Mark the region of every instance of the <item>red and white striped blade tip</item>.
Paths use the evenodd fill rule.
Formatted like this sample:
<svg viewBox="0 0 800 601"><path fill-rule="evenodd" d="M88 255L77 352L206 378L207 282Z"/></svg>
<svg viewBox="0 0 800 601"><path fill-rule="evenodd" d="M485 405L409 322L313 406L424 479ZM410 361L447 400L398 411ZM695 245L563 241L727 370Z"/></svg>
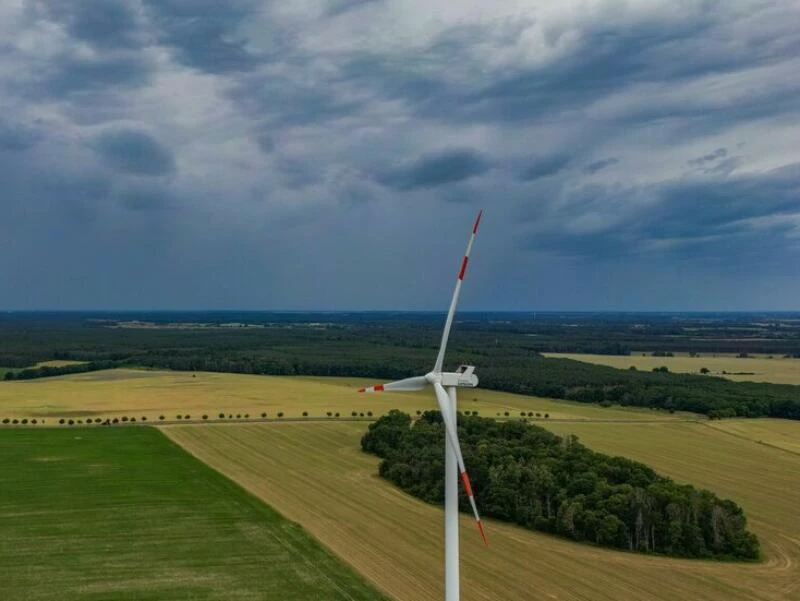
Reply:
<svg viewBox="0 0 800 601"><path fill-rule="evenodd" d="M481 520L477 520L477 524L481 537L483 541L484 545L488 547L488 542L485 533L483 525Z"/></svg>
<svg viewBox="0 0 800 601"><path fill-rule="evenodd" d="M376 385L364 388L360 388L358 391L359 393L363 393L380 392L384 391L384 386L383 384L379 384L377 385Z"/></svg>
<svg viewBox="0 0 800 601"><path fill-rule="evenodd" d="M463 471L461 475L462 482L466 493L470 501L481 537L485 545L488 546L488 542L485 533L482 522L479 516L475 502L470 480L466 471Z"/></svg>
<svg viewBox="0 0 800 601"><path fill-rule="evenodd" d="M473 234L476 234L478 229L479 225L482 215L482 209L481 209L478 214L473 228Z"/></svg>

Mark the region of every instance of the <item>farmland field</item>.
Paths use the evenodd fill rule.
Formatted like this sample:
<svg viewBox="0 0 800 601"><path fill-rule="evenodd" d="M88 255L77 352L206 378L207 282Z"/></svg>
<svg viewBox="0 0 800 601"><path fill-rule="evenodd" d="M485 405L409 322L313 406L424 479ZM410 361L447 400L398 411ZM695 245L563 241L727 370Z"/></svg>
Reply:
<svg viewBox="0 0 800 601"><path fill-rule="evenodd" d="M248 414L253 418L265 412L272 418L282 411L287 418L298 417L306 410L311 417L324 417L328 411L349 417L352 411L379 415L396 406L410 412L436 408L430 393L358 394L357 388L374 382L355 378L336 378L264 376L202 372L182 372L116 369L22 381L0 382L0 418L72 418L128 416L145 417L152 422L163 414L168 420L187 413L197 420L203 413L215 418L221 411L227 415ZM478 389L462 395L462 408L476 411L485 416L495 416L507 411L518 417L520 410L548 413L551 419L674 419L681 416L647 410L622 410Z"/></svg>
<svg viewBox="0 0 800 601"><path fill-rule="evenodd" d="M672 559L599 549L547 536L490 520L487 526L490 546L484 549L469 517L462 515L462 597L465 601L492 600L565 599L669 601L695 599L727 601L750 600L800 600L800 523L795 514L800 502L800 457L716 430L700 423L666 422L660 423L547 423L557 432L575 432L592 448L645 461L666 475L710 489L743 505L750 518L751 530L760 537L766 558L763 563L739 564ZM442 510L412 498L377 476L378 459L360 452L359 440L367 425L359 423L286 423L164 428L166 434L196 456L221 471L298 523L396 601L442 597Z"/></svg>
<svg viewBox="0 0 800 601"><path fill-rule="evenodd" d="M736 419L713 421L706 422L709 426L724 432L739 436L761 444L780 448L800 455L800 422L785 420L764 418L755 420L747 419Z"/></svg>
<svg viewBox="0 0 800 601"><path fill-rule="evenodd" d="M696 357L691 357L685 354L672 357L656 357L634 353L628 356L558 353L542 353L547 357L569 359L609 366L621 369L627 369L634 365L637 369L648 371L665 365L671 372L690 373L699 373L704 367L711 371L709 375L717 376L736 381L750 381L800 385L800 359L793 359L776 356L772 359L763 356L744 358L739 358L731 354L722 354L716 355L706 354Z"/></svg>
<svg viewBox="0 0 800 601"><path fill-rule="evenodd" d="M86 601L191 599L196 600L305 600L309 599L377 601L383 597L352 570L344 565L298 527L167 440L159 431L151 428L95 429L6 429L0 431L0 598L4 601Z"/></svg>

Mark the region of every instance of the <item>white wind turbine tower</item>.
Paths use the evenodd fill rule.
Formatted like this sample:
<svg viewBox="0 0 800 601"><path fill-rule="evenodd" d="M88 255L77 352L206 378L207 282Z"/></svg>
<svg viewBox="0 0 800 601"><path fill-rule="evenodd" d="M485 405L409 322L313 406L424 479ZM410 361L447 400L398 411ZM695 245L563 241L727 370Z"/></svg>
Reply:
<svg viewBox="0 0 800 601"><path fill-rule="evenodd" d="M466 471L457 434L457 387L475 388L479 383L473 366L462 365L454 372L443 372L442 368L449 335L470 253L482 215L480 210L476 219L458 275L455 288L444 328L437 358L433 370L425 375L360 389L359 392L401 392L422 390L429 384L433 386L446 431L445 466L445 601L459 601L458 485L459 474L473 511L483 542L487 544L484 529L475 502L469 478Z"/></svg>

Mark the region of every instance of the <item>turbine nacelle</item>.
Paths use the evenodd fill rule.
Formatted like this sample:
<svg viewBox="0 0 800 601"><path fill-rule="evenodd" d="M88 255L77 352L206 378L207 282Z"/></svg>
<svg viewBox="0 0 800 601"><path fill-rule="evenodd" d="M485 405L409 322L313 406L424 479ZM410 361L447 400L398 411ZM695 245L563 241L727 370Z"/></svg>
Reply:
<svg viewBox="0 0 800 601"><path fill-rule="evenodd" d="M426 374L425 378L429 383L433 384L437 382L446 387L464 387L473 388L478 386L479 381L477 375L474 373L475 367L468 365L462 365L454 372L447 372L437 373L431 372Z"/></svg>

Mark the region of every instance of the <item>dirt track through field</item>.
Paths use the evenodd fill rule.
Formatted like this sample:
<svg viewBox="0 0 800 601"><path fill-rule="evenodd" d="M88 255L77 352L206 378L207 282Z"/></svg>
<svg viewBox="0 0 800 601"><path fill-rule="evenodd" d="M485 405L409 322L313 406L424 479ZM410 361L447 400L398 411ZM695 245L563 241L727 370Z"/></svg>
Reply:
<svg viewBox="0 0 800 601"><path fill-rule="evenodd" d="M686 474L685 480L709 487L744 504L766 552L766 561L759 564L731 564L680 560L604 550L541 535L489 520L489 549L482 546L473 522L462 515L462 600L471 601L558 599L603 601L708 600L800 600L800 522L794 515L800 503L800 489L789 486L795 473L800 483L800 457L731 437L698 424L681 423L644 425L551 423L551 427L564 432L579 428L578 434L593 448L646 460L657 469ZM166 434L199 458L235 480L309 532L397 601L418 601L443 597L442 510L406 495L377 476L377 459L360 452L359 440L367 424L351 423L270 424L164 428ZM769 469L753 471L761 462L769 462ZM740 461L753 445L753 457ZM693 450L686 443L702 446Z"/></svg>

